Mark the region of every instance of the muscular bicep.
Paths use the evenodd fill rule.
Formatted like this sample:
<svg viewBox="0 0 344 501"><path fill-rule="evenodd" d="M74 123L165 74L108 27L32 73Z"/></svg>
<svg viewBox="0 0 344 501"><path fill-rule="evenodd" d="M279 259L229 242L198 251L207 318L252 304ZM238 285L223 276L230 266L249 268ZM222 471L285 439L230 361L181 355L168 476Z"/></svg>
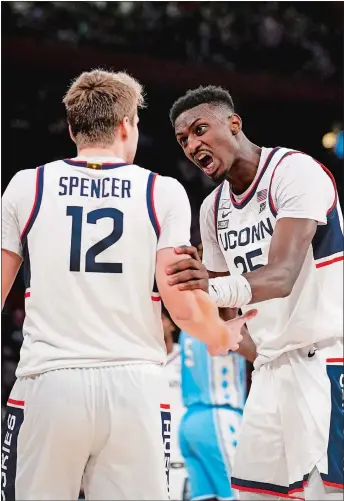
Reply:
<svg viewBox="0 0 344 501"><path fill-rule="evenodd" d="M305 219L284 218L277 221L270 245L268 260L268 264L279 264L285 267L290 273L294 283L300 271L315 234L317 227L317 221Z"/></svg>
<svg viewBox="0 0 344 501"><path fill-rule="evenodd" d="M252 298L251 303L255 303L275 298L287 297L291 292L296 280L298 277L316 230L318 224L315 220L296 218L284 218L277 221L270 245L267 264L257 270L243 274L251 286Z"/></svg>

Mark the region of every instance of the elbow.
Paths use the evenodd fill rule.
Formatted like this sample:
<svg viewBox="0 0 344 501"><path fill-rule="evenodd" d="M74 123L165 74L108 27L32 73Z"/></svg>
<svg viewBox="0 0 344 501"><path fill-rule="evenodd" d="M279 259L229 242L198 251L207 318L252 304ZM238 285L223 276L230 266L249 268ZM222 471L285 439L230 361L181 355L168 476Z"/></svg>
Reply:
<svg viewBox="0 0 344 501"><path fill-rule="evenodd" d="M178 326L180 322L188 321L192 317L192 313L190 306L187 302L178 300L174 301L167 301L169 302L164 301L164 304L168 311L172 319Z"/></svg>

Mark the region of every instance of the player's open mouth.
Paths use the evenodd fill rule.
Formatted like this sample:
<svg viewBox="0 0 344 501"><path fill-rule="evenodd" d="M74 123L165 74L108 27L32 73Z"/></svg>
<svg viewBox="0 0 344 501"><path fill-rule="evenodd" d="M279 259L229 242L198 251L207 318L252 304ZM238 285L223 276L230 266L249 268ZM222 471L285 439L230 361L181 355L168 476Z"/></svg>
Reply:
<svg viewBox="0 0 344 501"><path fill-rule="evenodd" d="M198 165L203 171L205 174L210 175L214 172L216 168L214 165L214 160L211 154L207 152L203 151L198 153L195 157L195 159Z"/></svg>

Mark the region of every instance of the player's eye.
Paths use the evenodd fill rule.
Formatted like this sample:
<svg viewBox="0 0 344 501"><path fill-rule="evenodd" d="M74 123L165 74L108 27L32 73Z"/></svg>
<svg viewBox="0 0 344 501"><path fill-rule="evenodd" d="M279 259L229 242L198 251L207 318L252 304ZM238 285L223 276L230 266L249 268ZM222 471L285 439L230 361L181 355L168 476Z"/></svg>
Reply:
<svg viewBox="0 0 344 501"><path fill-rule="evenodd" d="M195 134L198 136L202 135L206 130L207 130L208 126L203 124L204 125L197 125L195 128Z"/></svg>
<svg viewBox="0 0 344 501"><path fill-rule="evenodd" d="M187 143L187 138L185 137L181 137L179 141L179 144L184 148L186 147Z"/></svg>

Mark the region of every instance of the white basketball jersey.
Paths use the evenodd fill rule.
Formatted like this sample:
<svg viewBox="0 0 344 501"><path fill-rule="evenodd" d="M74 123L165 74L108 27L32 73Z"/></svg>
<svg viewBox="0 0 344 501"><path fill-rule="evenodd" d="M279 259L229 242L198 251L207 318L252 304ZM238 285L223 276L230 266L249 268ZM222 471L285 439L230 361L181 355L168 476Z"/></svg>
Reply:
<svg viewBox="0 0 344 501"><path fill-rule="evenodd" d="M24 339L17 375L21 376L63 367L92 367L128 363L150 362L159 364L165 362L166 354L161 318L161 300L155 284L156 251L160 248L185 244L189 241L190 207L184 190L176 180L159 176L135 165L74 160L59 160L30 171L23 171L28 181L36 178L36 192L32 209L26 201L18 202L17 216L19 221L26 290L25 295L26 316L23 328ZM172 197L183 205L181 217L167 231L165 220L172 210ZM2 247L11 249L4 235ZM165 236L159 241L161 229ZM159 197L159 211L156 205Z"/></svg>
<svg viewBox="0 0 344 501"><path fill-rule="evenodd" d="M242 308L243 312L255 307L259 310L257 317L250 321L249 331L257 347L258 355L255 366L277 357L283 352L309 345L327 338L343 336L343 219L336 191L329 180L332 176L325 168L305 154L284 148L263 149L261 161L254 181L248 190L240 197L234 197L226 180L204 202L201 212L212 211L203 225L204 243L204 263L210 271L225 271L219 252L224 256L225 265L232 275L251 272L268 263L269 248L277 219L281 217L302 217L317 220L319 224L298 278L289 297L265 301ZM303 196L302 189L306 193L307 189L302 180L307 174L301 172L298 183L299 172L307 168L308 183L319 183L315 189L320 197ZM296 172L296 178L282 186L280 180L275 180L278 174L280 179L287 175L292 179L291 171ZM212 230L216 238L219 251L214 244L207 243ZM279 209L278 205L284 198L288 209ZM324 201L321 197L330 191L330 198L326 199L323 213ZM284 193L291 189L290 197ZM306 198L308 206L302 201Z"/></svg>

